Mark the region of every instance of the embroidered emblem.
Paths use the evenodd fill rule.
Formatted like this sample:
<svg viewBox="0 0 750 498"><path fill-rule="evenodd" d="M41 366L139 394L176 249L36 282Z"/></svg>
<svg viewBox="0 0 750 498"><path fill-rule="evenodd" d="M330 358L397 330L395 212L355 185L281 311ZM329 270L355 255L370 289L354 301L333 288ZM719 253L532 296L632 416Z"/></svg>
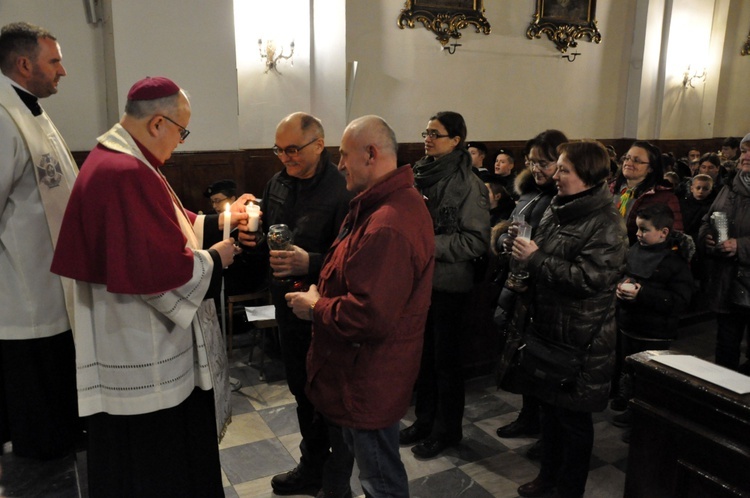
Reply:
<svg viewBox="0 0 750 498"><path fill-rule="evenodd" d="M40 183L46 185L49 189L60 186L62 176L61 168L57 160L49 154L44 154L39 164L36 168L37 175Z"/></svg>

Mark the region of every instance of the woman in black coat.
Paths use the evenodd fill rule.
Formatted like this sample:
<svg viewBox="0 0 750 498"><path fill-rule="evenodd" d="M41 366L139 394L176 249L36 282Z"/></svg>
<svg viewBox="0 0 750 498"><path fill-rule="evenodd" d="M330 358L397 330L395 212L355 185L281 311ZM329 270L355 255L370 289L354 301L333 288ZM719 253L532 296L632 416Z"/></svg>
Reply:
<svg viewBox="0 0 750 498"><path fill-rule="evenodd" d="M519 496L541 496L555 488L559 496L583 496L593 444L592 412L606 408L615 351L615 286L623 270L627 248L627 234L623 220L614 207L605 180L609 173L609 155L599 142L568 142L559 147L558 169L553 177L559 193L552 200L532 240L515 239L512 256L526 263L533 283L527 334L532 331L542 339L564 344L585 353L582 369L570 389L562 390L556 385L542 382L526 383L518 386L524 394L531 394L542 402L542 455L540 472L536 479L519 487Z"/></svg>

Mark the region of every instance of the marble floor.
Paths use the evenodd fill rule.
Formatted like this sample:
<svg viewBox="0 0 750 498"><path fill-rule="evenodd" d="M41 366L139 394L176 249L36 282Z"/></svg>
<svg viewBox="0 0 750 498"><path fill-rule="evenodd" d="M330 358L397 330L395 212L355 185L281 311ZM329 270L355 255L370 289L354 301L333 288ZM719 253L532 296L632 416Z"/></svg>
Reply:
<svg viewBox="0 0 750 498"><path fill-rule="evenodd" d="M514 420L521 403L520 397L495 389L491 375L467 381L464 438L460 444L432 460L417 460L407 447L401 448L401 455L409 477L411 497L447 497L517 497L517 486L533 479L538 474L538 462L526 459L525 453L535 439L499 439L494 429ZM253 352L253 363L249 362L249 348L243 346L244 336L238 336L231 360L232 376L241 379L243 387L232 395L233 420L220 447L226 497L264 498L273 496L270 480L276 474L293 468L298 460L300 436L297 427L294 401L285 384L282 365L278 359L266 359L262 375L259 369L260 349ZM1 484L7 497L86 497L85 453L81 452L57 461L40 463L18 458L8 452L1 458L2 472ZM627 464L628 445L621 441L622 430L609 423L614 412L608 410L594 415L595 441L586 493L587 498L622 497ZM712 360L715 322L688 319L673 349ZM351 483L355 496L362 496L356 468ZM407 424L413 420L413 408L402 421Z"/></svg>

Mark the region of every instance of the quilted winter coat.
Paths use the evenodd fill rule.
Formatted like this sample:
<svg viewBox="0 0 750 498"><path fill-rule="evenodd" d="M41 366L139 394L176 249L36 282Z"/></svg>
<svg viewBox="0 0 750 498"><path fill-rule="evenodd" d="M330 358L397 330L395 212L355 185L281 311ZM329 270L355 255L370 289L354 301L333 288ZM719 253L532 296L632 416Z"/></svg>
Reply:
<svg viewBox="0 0 750 498"><path fill-rule="evenodd" d="M539 248L530 258L528 266L534 285L529 320L538 334L585 350L590 340L591 344L583 369L576 382L575 388L568 392L560 392L552 388L536 387L534 392L529 393L548 403L568 409L580 411L601 411L606 407L615 355L616 332L615 315L615 287L624 270L625 257L628 249L627 234L623 220L614 207L608 190L603 184L580 196L554 197L533 238Z"/></svg>

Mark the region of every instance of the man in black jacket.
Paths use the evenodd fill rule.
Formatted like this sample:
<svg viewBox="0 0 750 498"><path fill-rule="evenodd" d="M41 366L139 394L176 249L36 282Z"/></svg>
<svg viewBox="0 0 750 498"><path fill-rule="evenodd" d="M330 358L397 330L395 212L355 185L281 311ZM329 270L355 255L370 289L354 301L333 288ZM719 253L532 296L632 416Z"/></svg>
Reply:
<svg viewBox="0 0 750 498"><path fill-rule="evenodd" d="M269 251L269 262L272 273L270 288L279 328L282 353L289 388L297 402L297 415L302 437L300 463L294 470L275 476L271 481L276 495L315 493L321 488L323 465L330 453L326 424L315 412L304 391L306 380L306 359L311 339L311 322L298 319L287 306L284 295L293 290L301 290L316 282L324 257L339 232L340 225L348 211L348 204L353 195L346 190L346 182L330 159L324 143L324 130L320 121L312 115L298 112L285 117L277 126L273 150L284 165L284 169L272 177L264 189L261 205L263 229L266 233L272 224L285 224L292 230L294 244L289 250ZM249 246L255 246L258 240L254 234L241 233L239 239Z"/></svg>

